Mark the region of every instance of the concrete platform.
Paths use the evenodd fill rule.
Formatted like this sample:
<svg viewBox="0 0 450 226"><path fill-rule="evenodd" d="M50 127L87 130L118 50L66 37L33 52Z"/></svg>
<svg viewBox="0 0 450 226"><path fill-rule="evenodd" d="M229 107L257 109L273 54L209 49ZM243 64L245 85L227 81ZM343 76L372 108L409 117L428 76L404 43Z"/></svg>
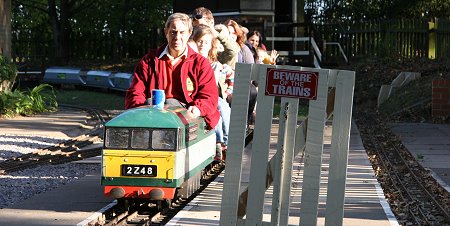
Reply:
<svg viewBox="0 0 450 226"><path fill-rule="evenodd" d="M389 125L394 134L398 135L401 139L403 144L417 160L421 163L423 167L430 169L433 173L433 176L450 192L450 124L440 124L418 123L398 123Z"/></svg>
<svg viewBox="0 0 450 226"><path fill-rule="evenodd" d="M342 225L349 226L367 226L398 225L398 224L386 201L382 190L377 181L362 143L359 132L353 123L351 133L350 148L348 164L346 197L345 195L344 220ZM174 218L167 225L219 225L224 172L216 180L188 205ZM301 157L298 155L294 161L293 184L293 188L291 192L291 201L289 225L299 225L300 200L302 184L302 164ZM324 153L320 197L318 225L324 225L325 200L326 198L328 166L331 140L331 127L327 126L324 147ZM272 192L270 189L266 192L265 211L263 219L266 222L270 221L270 214L271 206ZM250 166L250 149L245 149L244 168ZM243 182L241 187L246 187L248 183L249 172L243 169ZM275 154L275 145L270 145L274 148L270 151L270 155ZM276 133L272 133L272 141L276 140Z"/></svg>

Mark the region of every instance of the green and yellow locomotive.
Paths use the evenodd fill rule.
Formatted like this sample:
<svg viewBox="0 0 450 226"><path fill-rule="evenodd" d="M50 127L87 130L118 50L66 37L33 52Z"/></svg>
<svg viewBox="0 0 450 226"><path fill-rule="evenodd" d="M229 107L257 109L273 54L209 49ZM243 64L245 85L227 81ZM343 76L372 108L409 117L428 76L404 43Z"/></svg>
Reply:
<svg viewBox="0 0 450 226"><path fill-rule="evenodd" d="M153 200L171 200L177 197L187 197L200 186L202 172L206 166L213 162L215 154L215 134L213 130L206 130L206 125L202 117L194 118L184 108L176 107L167 107L161 110L148 106L144 106L126 111L105 124L104 145L102 155L102 173L101 182L104 187L105 195L116 199L125 198L141 198Z"/></svg>

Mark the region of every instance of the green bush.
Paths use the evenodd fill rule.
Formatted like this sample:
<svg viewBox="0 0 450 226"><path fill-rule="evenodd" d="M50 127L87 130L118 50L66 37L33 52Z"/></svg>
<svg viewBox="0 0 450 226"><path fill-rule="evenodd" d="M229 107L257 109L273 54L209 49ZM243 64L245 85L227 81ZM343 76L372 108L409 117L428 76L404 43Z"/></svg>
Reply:
<svg viewBox="0 0 450 226"><path fill-rule="evenodd" d="M7 117L13 117L17 115L22 115L27 116L42 112L47 112L56 111L58 106L54 92L53 87L47 84L42 84L35 87L30 91L24 92L19 90L11 91L6 91L0 94L0 113Z"/></svg>

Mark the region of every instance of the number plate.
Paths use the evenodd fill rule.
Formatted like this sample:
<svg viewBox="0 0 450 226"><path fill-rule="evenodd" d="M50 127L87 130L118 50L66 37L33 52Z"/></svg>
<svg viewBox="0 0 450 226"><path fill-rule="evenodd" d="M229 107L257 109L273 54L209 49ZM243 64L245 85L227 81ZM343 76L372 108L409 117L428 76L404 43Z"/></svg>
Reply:
<svg viewBox="0 0 450 226"><path fill-rule="evenodd" d="M157 175L157 166L155 165L122 165L122 171L121 169L122 176L133 176L152 177L156 177Z"/></svg>

